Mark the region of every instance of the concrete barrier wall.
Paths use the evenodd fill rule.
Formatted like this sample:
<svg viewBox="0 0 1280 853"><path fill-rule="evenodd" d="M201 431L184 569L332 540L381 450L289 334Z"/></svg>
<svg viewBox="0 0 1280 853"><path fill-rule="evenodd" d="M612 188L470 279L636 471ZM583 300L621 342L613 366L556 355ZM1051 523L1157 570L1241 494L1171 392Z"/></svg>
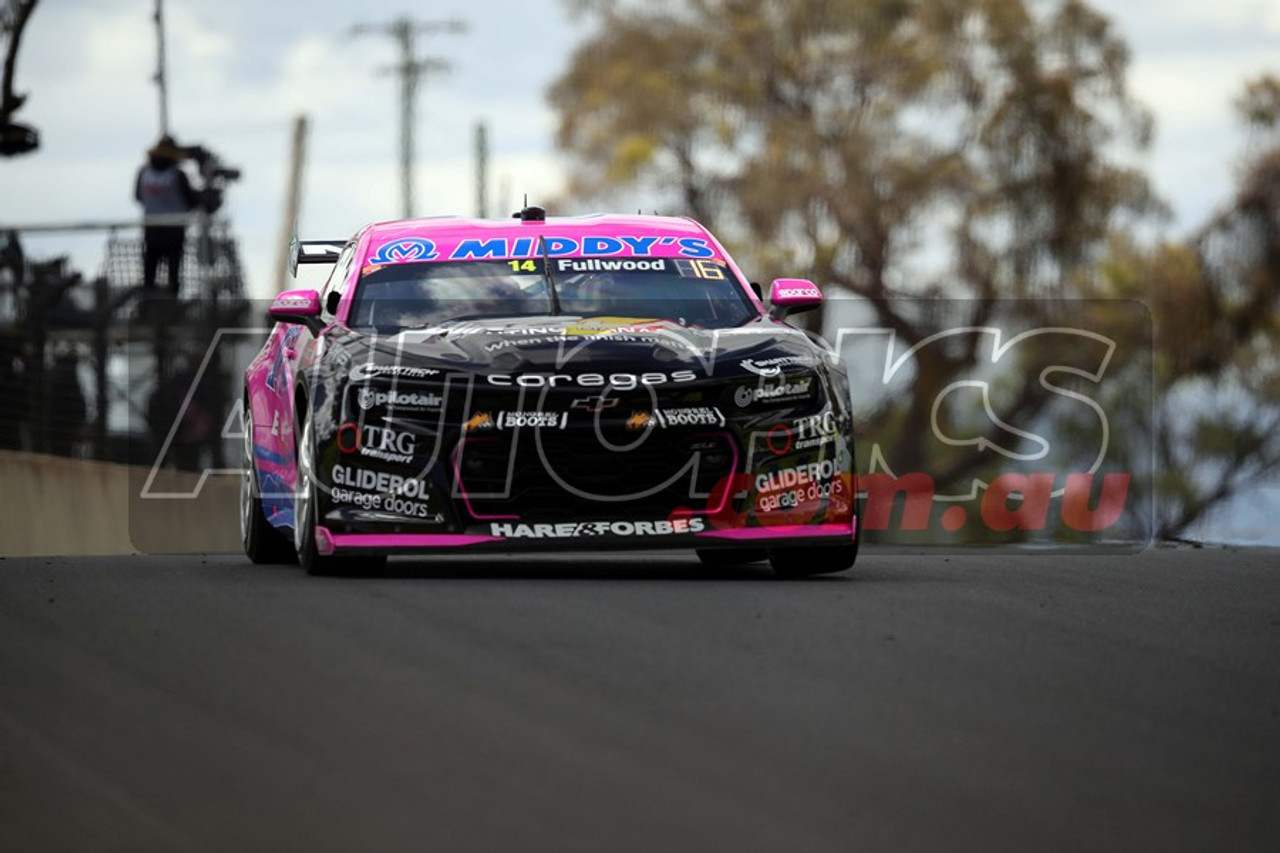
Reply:
<svg viewBox="0 0 1280 853"><path fill-rule="evenodd" d="M201 486L199 475L184 472L160 471L151 487L154 492L197 494L193 499L140 500L139 496L150 470L145 468L0 450L0 556L125 554L129 553L205 553L234 552L240 549L237 510L238 478L232 475L210 475Z"/></svg>

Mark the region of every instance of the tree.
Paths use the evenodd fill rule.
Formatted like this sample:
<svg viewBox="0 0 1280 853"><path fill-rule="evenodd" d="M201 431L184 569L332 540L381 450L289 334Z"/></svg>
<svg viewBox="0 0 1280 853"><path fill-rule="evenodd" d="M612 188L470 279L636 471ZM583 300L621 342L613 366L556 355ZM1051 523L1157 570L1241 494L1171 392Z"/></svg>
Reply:
<svg viewBox="0 0 1280 853"><path fill-rule="evenodd" d="M1266 75L1247 82L1235 105L1239 119L1249 134L1234 197L1187 239L1145 248L1128 239L1116 238L1102 268L1101 285L1105 295L1141 297L1152 308L1159 345L1155 365L1159 394L1154 420L1142 428L1152 434L1160 497L1153 526L1159 538L1180 539L1215 506L1280 473L1280 79Z"/></svg>
<svg viewBox="0 0 1280 853"><path fill-rule="evenodd" d="M1107 19L1079 0L1033 3L1016 0L698 0L637 4L585 0L578 5L600 25L549 93L559 116L558 143L575 161L571 193L581 201L607 201L642 190L659 205L692 215L726 238L738 256L767 276L801 268L830 291L855 295L906 345L919 344L941 323L982 328L992 322L1003 299L1025 299L1024 312L1047 319L1095 263L1116 223L1156 207L1144 176L1112 158L1117 145L1146 146L1152 122L1126 91L1127 48ZM921 351L906 405L889 405L872 414L870 431L907 437L895 450L899 469L932 471L941 488L992 466L991 454L934 451L908 437L929 435L939 395L983 358L981 335ZM1009 387L1001 408L1006 420L1030 422L1052 402L1033 381ZM1026 351L1023 376L1032 376L1054 353ZM954 297L943 319L929 316L940 296Z"/></svg>

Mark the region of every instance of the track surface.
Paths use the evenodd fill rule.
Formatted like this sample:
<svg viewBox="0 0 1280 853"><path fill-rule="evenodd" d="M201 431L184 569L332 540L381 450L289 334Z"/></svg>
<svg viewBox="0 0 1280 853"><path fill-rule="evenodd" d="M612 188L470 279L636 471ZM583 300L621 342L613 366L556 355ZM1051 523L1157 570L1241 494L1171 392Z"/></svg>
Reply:
<svg viewBox="0 0 1280 853"><path fill-rule="evenodd" d="M775 582L764 567L712 573L676 554L392 562L391 576L370 580L306 578L297 568L258 568L232 556L0 560L0 849L8 851L107 850L966 850L1280 850L1280 551L1163 549L1128 557L892 556L869 550L850 574L799 582Z"/></svg>

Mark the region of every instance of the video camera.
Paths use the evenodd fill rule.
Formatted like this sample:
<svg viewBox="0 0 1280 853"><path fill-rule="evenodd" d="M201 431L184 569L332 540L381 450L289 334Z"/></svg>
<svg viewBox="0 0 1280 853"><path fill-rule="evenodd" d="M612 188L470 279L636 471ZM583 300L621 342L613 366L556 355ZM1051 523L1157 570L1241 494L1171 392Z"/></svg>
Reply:
<svg viewBox="0 0 1280 853"><path fill-rule="evenodd" d="M222 205L226 188L229 184L240 179L241 169L227 166L214 152L202 145L181 146L181 150L187 158L193 160L197 165L203 185L199 191L201 206L209 213L215 213Z"/></svg>

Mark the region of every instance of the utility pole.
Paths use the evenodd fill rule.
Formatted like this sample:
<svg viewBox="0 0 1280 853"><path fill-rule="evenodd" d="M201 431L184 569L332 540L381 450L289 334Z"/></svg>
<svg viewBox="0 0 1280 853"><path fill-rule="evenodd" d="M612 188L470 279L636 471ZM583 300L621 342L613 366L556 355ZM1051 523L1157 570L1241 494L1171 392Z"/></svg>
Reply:
<svg viewBox="0 0 1280 853"><path fill-rule="evenodd" d="M278 291L283 291L290 286L289 270L292 239L297 233L297 227L301 197L302 175L305 162L305 157L308 122L307 116L303 114L295 118L290 148L289 169L285 197L284 214L282 218L281 233L278 245L275 285Z"/></svg>
<svg viewBox="0 0 1280 853"><path fill-rule="evenodd" d="M398 43L401 58L398 63L385 70L400 76L400 153L402 204L403 218L414 218L413 185L414 159L415 154L414 135L416 91L420 77L428 72L443 72L450 67L447 62L433 57L417 57L414 37L420 33L461 33L466 31L466 23L458 20L438 21L414 21L405 15L385 24L357 24L351 28L351 35L378 34L389 36Z"/></svg>
<svg viewBox="0 0 1280 853"><path fill-rule="evenodd" d="M488 152L487 127L484 121L476 122L475 130L476 186L476 218L487 218L488 214L487 198L488 194L487 181Z"/></svg>
<svg viewBox="0 0 1280 853"><path fill-rule="evenodd" d="M157 67L153 78L158 87L160 135L164 136L169 135L169 121L167 91L166 52L163 12L163 0L155 0L155 9L153 17L156 29L157 43Z"/></svg>

